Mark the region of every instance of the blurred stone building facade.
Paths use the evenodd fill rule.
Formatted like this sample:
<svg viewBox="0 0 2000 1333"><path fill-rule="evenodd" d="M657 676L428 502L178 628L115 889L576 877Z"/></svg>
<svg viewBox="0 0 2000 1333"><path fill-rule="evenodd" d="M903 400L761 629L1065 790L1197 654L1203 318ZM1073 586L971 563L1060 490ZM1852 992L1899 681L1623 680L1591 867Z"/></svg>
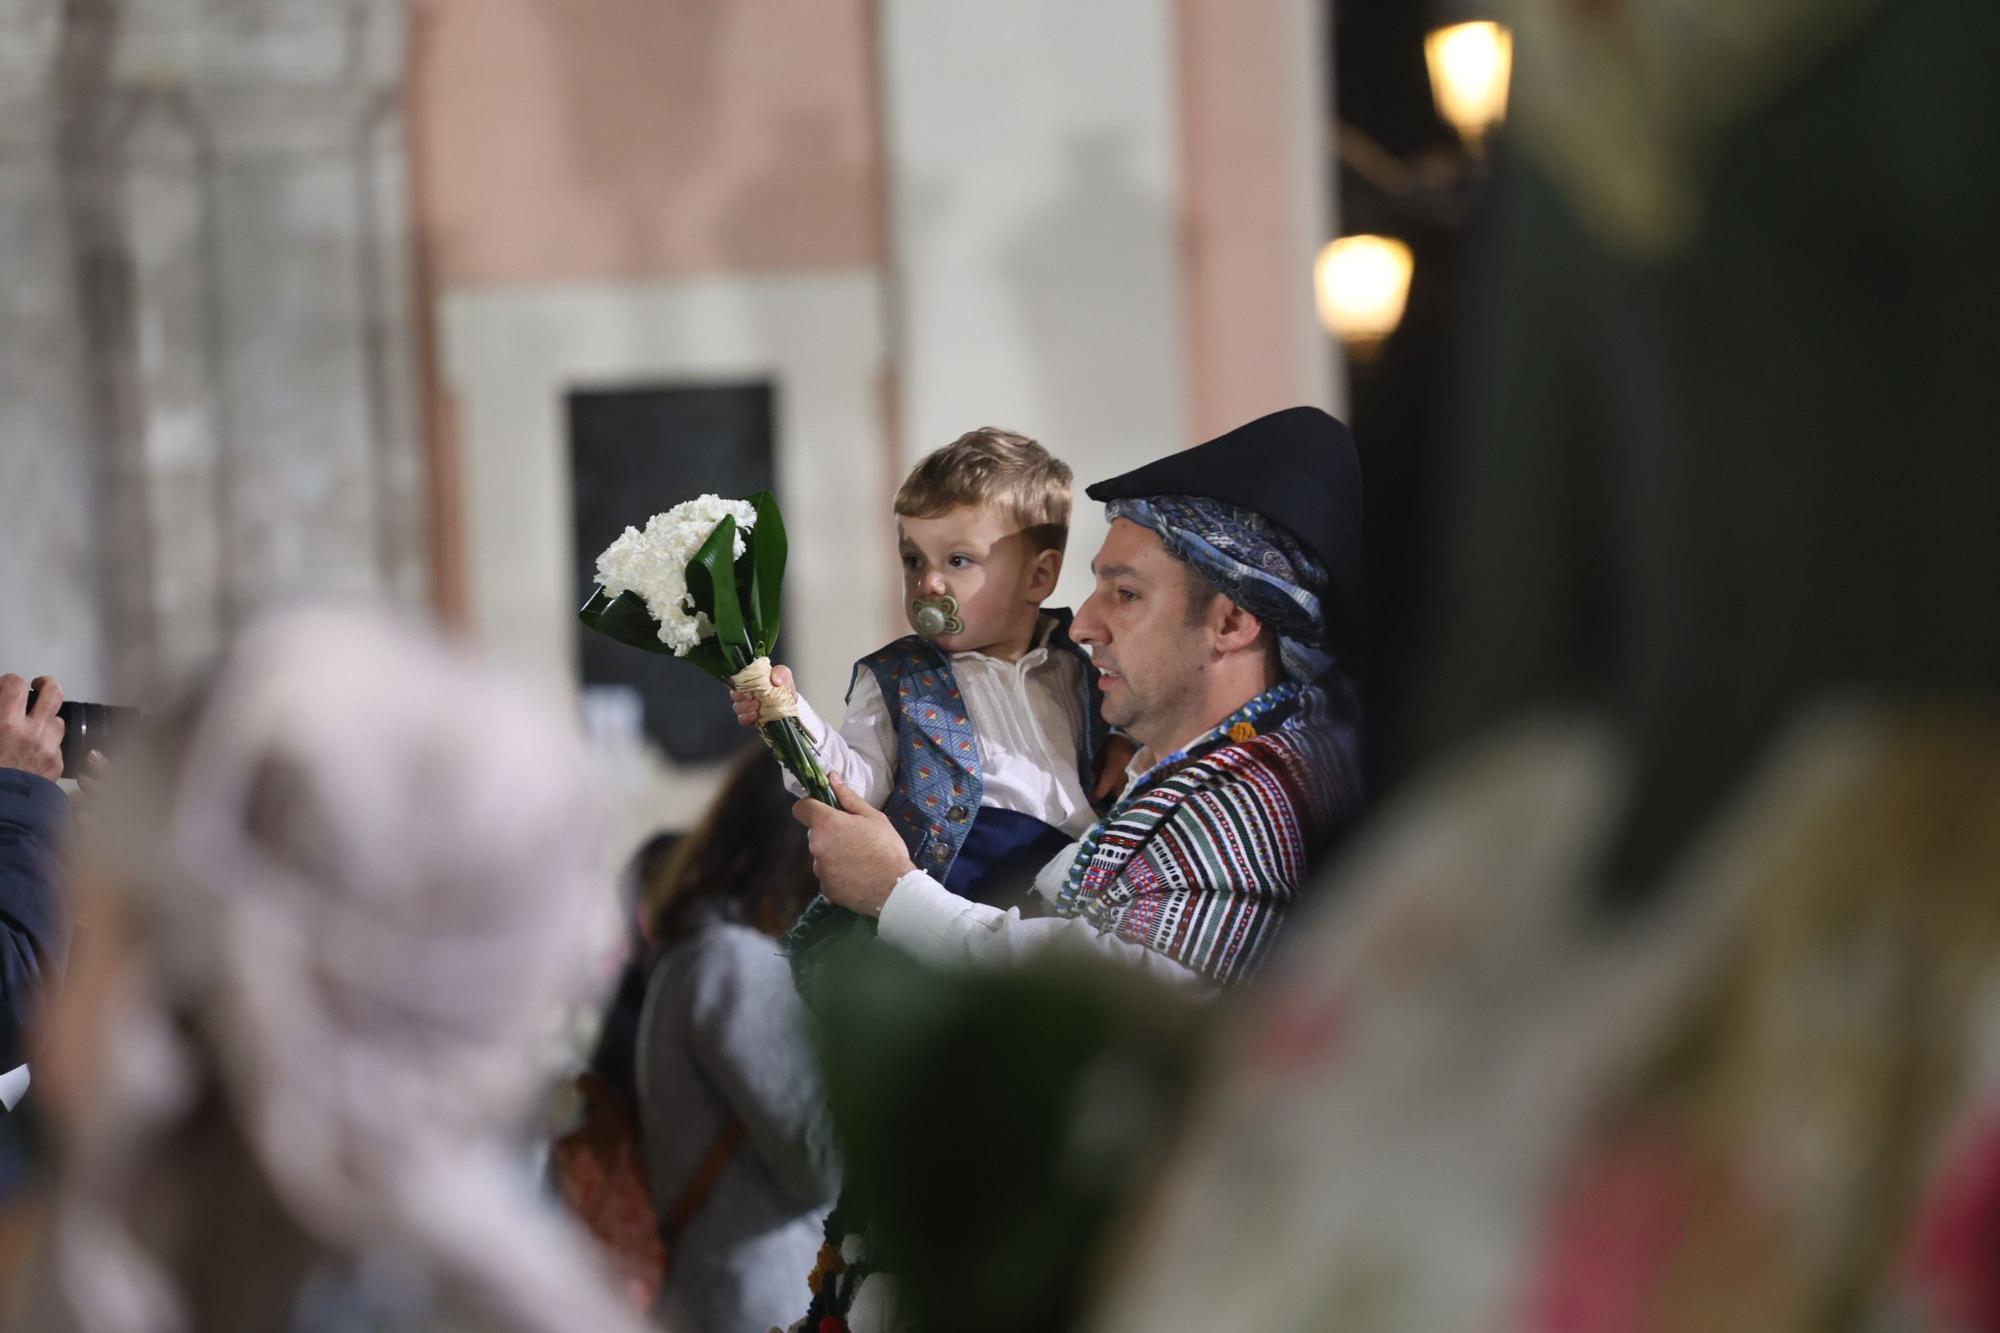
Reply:
<svg viewBox="0 0 2000 1333"><path fill-rule="evenodd" d="M372 596L440 619L558 693L577 686L568 396L631 386L767 383L775 405L774 470L794 542L788 618L805 687L832 706L855 658L900 631L887 499L912 461L971 426L997 424L1037 434L1089 481L1289 402L1339 403L1335 360L1311 313L1310 256L1329 233L1325 5L1318 0L813 0L0 0L0 497L0 669L60 674L73 696L132 701L185 678L260 607L320 594ZM639 805L670 824L700 806L714 775L650 759ZM1081 597L1102 522L1081 504L1060 602Z"/></svg>
<svg viewBox="0 0 2000 1333"><path fill-rule="evenodd" d="M76 696L130 698L192 672L257 606L307 593L375 595L416 608L431 600L423 446L418 422L404 118L406 8L398 0L8 0L0 9L0 241L6 253L4 396L0 428L8 484L0 491L0 538L10 582L0 634L10 669L61 671Z"/></svg>

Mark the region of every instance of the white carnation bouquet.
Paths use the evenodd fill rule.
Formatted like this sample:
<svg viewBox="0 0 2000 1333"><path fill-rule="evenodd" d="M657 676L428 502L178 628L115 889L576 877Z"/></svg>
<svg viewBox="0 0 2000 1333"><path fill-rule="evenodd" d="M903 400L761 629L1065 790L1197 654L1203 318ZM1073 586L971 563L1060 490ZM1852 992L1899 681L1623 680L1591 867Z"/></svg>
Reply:
<svg viewBox="0 0 2000 1333"><path fill-rule="evenodd" d="M815 748L796 716L796 697L771 683L769 654L778 634L783 574L788 547L782 518L772 494L763 491L743 501L706 494L650 518L643 529L629 527L597 558L598 586L579 614L585 626L630 646L681 658L759 699L760 734L779 760L809 794L839 808Z"/></svg>

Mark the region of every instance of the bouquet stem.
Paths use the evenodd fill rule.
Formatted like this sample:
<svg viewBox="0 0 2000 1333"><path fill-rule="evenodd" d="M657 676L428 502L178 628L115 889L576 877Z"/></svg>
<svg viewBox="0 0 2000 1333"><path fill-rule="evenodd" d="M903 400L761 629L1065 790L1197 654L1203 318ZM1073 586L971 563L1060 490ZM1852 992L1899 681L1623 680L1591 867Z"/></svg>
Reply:
<svg viewBox="0 0 2000 1333"><path fill-rule="evenodd" d="M778 761L801 785L809 796L837 809L840 805L820 761L815 747L796 717L786 717L764 724L760 729L761 736Z"/></svg>

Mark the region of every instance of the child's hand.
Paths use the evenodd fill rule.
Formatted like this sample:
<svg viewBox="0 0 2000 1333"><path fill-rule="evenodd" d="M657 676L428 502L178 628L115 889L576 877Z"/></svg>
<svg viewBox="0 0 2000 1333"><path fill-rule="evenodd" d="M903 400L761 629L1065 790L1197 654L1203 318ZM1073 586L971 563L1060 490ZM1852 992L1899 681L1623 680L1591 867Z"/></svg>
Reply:
<svg viewBox="0 0 2000 1333"><path fill-rule="evenodd" d="M755 697L747 691L731 691L731 701L736 718L740 725L751 727L758 725L758 707ZM789 669L782 665L774 665L771 670L771 681L773 686L786 690L794 690L793 676Z"/></svg>
<svg viewBox="0 0 2000 1333"><path fill-rule="evenodd" d="M1137 751L1137 746L1130 738L1120 733L1112 733L1100 752L1097 779L1091 795L1092 803L1100 803L1114 796L1122 789L1126 779L1126 770Z"/></svg>

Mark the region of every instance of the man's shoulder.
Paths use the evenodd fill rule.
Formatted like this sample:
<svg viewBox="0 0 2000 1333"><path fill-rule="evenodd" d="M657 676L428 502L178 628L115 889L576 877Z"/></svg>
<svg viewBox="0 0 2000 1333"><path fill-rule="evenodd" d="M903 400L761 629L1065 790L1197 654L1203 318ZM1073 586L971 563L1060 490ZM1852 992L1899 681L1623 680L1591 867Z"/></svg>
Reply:
<svg viewBox="0 0 2000 1333"><path fill-rule="evenodd" d="M1147 794L1168 805L1192 803L1203 810L1222 805L1250 805L1281 812L1311 824L1338 819L1353 805L1357 786L1351 755L1351 728L1316 722L1261 730L1246 727L1245 734L1188 759Z"/></svg>
<svg viewBox="0 0 2000 1333"><path fill-rule="evenodd" d="M1333 737L1322 734L1319 728L1277 728L1262 731L1246 726L1242 734L1186 760L1168 779L1190 789L1239 784L1256 780L1260 773L1289 770L1313 758L1330 747Z"/></svg>

